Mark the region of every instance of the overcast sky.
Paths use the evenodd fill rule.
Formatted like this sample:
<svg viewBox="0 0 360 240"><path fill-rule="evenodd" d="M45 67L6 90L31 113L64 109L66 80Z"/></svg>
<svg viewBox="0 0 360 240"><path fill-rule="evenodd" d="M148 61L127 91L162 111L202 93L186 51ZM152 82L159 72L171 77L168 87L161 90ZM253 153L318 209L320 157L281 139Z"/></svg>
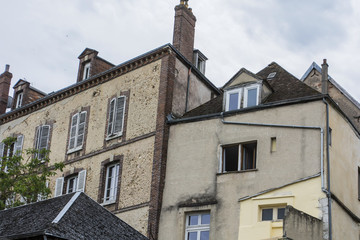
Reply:
<svg viewBox="0 0 360 240"><path fill-rule="evenodd" d="M360 97L360 90L358 86L360 65L360 0L190 0L189 4L197 18L195 38L195 47L201 50L208 58L206 76L219 88L234 75L242 66L255 73L275 61L299 79L314 61L320 66L323 58L328 58L329 74L359 101ZM116 65L172 41L174 8L181 0L63 0L59 1L41 0L0 0L1 8L0 20L1 24L0 45L0 72L4 72L5 64L10 64L10 70L13 74L12 85L24 78L37 88L47 93L58 90L76 82L78 66L78 56L87 47L97 50L100 56Z"/></svg>

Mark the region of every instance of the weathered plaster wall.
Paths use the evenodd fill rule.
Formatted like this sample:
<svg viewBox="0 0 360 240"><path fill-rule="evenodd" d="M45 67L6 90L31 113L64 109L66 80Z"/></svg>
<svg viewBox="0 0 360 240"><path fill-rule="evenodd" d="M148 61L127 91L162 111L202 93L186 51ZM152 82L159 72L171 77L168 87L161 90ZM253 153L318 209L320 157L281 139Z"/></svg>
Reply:
<svg viewBox="0 0 360 240"><path fill-rule="evenodd" d="M186 97L189 69L177 58L175 68L176 66L175 75L174 93L173 97L174 97L172 109L173 113L180 116L185 113ZM212 90L203 83L194 73L190 73L189 89L189 93L187 111L189 111L210 100L211 96Z"/></svg>
<svg viewBox="0 0 360 240"><path fill-rule="evenodd" d="M211 231L211 239L236 239L238 235L240 207L238 202L239 198L288 183L298 179L320 173L320 131L287 128L256 127L233 125L225 125L221 123L221 119L212 119L203 121L172 125L170 129L166 182L164 192L159 239L180 239L173 236L173 232L180 227L176 220L180 205L187 205L205 204L209 201L217 200L215 215L211 213L216 225L215 231ZM325 122L324 115L325 109L322 101L291 105L235 115L231 117L226 117L226 121L313 126L322 126ZM217 174L221 157L221 145L244 142L257 140L257 170ZM277 137L277 152L271 152L270 148L271 137Z"/></svg>
<svg viewBox="0 0 360 240"><path fill-rule="evenodd" d="M354 221L335 201L332 201L332 226L333 240L353 239L357 239L359 238L360 230L359 224L355 222Z"/></svg>

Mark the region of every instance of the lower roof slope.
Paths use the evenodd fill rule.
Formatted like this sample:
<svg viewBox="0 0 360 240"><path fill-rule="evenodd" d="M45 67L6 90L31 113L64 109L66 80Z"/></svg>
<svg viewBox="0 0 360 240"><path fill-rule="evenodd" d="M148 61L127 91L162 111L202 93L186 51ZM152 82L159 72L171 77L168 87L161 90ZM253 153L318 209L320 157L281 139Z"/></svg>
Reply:
<svg viewBox="0 0 360 240"><path fill-rule="evenodd" d="M112 239L131 240L147 240L147 238L120 219L108 211L93 200L83 193L79 192L65 195L55 198L27 205L6 210L0 211L0 239L21 239L29 237L45 235L49 236L53 236L64 239L97 239L108 240Z"/></svg>

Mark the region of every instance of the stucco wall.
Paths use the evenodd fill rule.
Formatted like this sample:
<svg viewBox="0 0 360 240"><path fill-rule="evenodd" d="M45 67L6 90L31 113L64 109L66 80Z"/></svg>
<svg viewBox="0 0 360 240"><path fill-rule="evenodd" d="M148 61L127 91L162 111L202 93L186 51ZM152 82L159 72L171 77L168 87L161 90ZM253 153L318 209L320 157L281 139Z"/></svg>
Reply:
<svg viewBox="0 0 360 240"><path fill-rule="evenodd" d="M189 70L180 60L176 59L176 65L175 76L173 101L172 112L180 116L185 113L186 98L187 90L187 86ZM189 87L189 93L187 111L189 111L210 100L211 96L212 90L201 81L195 74L191 72L190 74Z"/></svg>
<svg viewBox="0 0 360 240"><path fill-rule="evenodd" d="M212 239L236 239L238 235L240 209L239 208L238 199L267 189L280 186L298 179L320 173L320 131L288 128L255 127L234 125L224 125L219 118L203 121L172 125L170 132L166 181L163 200L159 239L182 239L172 235L174 230L179 228L176 217L182 205L188 205L205 204L210 201L217 201L216 207L216 213L211 215L215 222L215 231L210 231ZM325 123L324 116L325 107L321 101L304 104L299 104L273 108L259 111L239 114L224 119L230 121L275 124L321 126ZM257 140L257 169L253 171L247 171L221 174L217 174L221 155L221 145L244 142ZM270 152L270 141L272 137L277 137L277 152Z"/></svg>

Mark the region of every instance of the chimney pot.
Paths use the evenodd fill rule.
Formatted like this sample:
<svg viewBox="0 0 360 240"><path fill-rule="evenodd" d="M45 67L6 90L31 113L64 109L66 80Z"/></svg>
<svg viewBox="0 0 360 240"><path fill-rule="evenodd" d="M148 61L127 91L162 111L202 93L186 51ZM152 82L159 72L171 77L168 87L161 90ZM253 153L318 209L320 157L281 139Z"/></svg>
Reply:
<svg viewBox="0 0 360 240"><path fill-rule="evenodd" d="M322 79L321 83L322 89L322 94L328 94L328 66L327 61L325 58L323 61L321 72L322 70Z"/></svg>
<svg viewBox="0 0 360 240"><path fill-rule="evenodd" d="M10 66L9 64L6 64L5 68L5 72L9 72Z"/></svg>

